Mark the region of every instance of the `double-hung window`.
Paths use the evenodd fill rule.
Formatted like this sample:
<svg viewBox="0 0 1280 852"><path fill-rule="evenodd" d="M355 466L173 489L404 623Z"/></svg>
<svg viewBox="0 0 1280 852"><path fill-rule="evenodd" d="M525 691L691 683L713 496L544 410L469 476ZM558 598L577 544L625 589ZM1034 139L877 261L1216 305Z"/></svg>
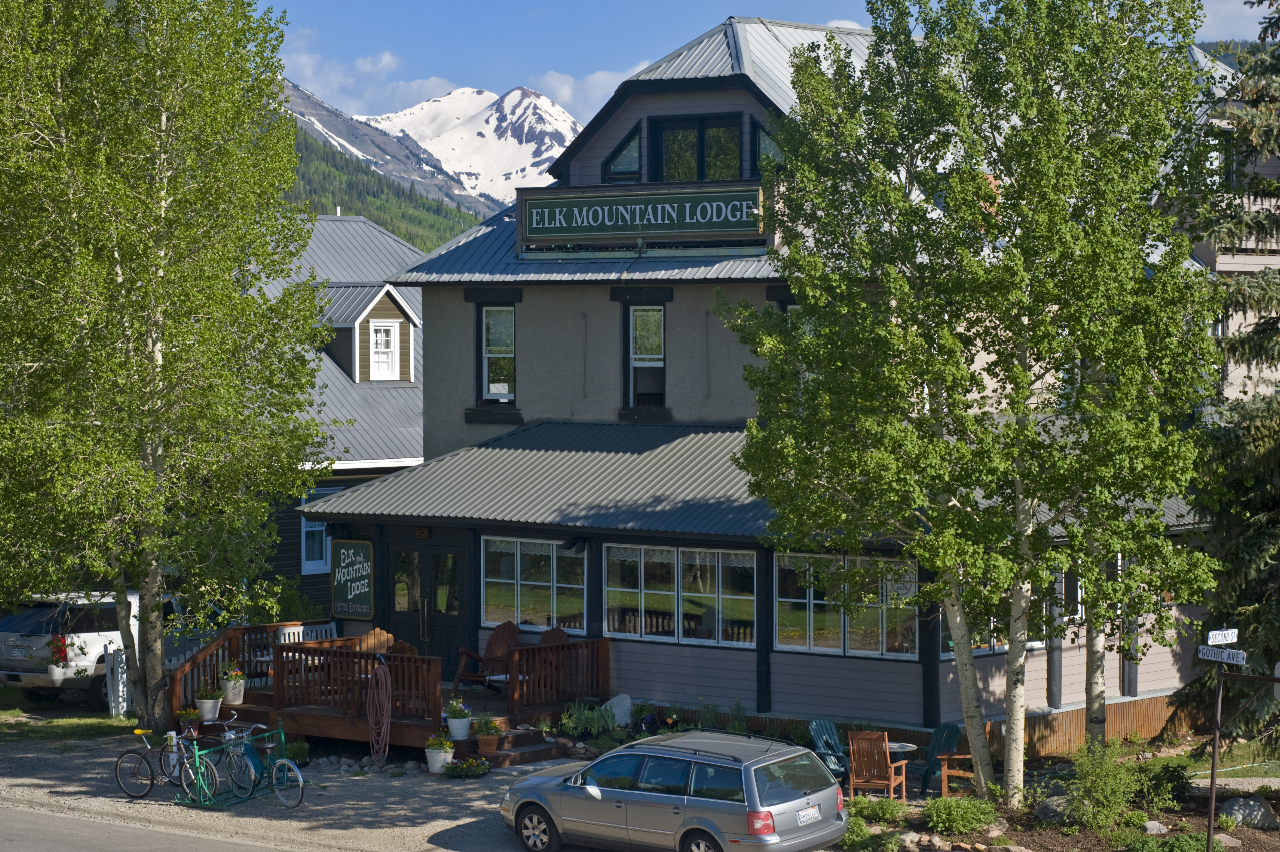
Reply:
<svg viewBox="0 0 1280 852"><path fill-rule="evenodd" d="M704 644L751 646L755 643L755 556L753 552L606 545L606 633L615 636Z"/></svg>
<svg viewBox="0 0 1280 852"><path fill-rule="evenodd" d="M630 405L637 407L661 407L665 405L665 373L664 306L630 306L629 314L631 398Z"/></svg>
<svg viewBox="0 0 1280 852"><path fill-rule="evenodd" d="M370 322L370 380L396 380L400 379L399 336L399 323L386 323Z"/></svg>
<svg viewBox="0 0 1280 852"><path fill-rule="evenodd" d="M528 629L562 628L570 632L585 631L585 555L560 548L556 542L485 537L483 541L483 621L487 626L512 621Z"/></svg>
<svg viewBox="0 0 1280 852"><path fill-rule="evenodd" d="M329 556L329 538L326 534L326 523L322 521L314 521L307 519L304 514L302 521L301 574L328 573L330 569ZM301 502L304 505L343 490L339 488L328 488L326 489L315 489L303 497Z"/></svg>
<svg viewBox="0 0 1280 852"><path fill-rule="evenodd" d="M897 561L875 560L885 566L885 575L881 581L873 581L863 597L867 602L844 610L823 591L820 577L843 568L846 561L840 557L798 554L778 554L775 559L775 575L777 608L775 642L776 649L857 656L916 657L918 628L916 609L902 603L916 593L915 569L902 570L905 564Z"/></svg>
<svg viewBox="0 0 1280 852"><path fill-rule="evenodd" d="M510 402L515 400L515 336L514 307L482 307L482 399Z"/></svg>

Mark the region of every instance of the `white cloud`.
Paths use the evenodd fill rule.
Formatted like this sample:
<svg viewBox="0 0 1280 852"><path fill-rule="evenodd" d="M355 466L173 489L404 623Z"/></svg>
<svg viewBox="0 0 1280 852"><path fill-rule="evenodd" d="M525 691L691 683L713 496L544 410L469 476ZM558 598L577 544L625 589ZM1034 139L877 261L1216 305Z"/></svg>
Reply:
<svg viewBox="0 0 1280 852"><path fill-rule="evenodd" d="M439 77L410 80L387 79L401 64L401 59L389 51L358 58L351 63L344 63L309 50L316 34L315 30L302 29L289 32L281 52L287 77L334 107L353 115L379 114L397 111L445 93L457 87L452 81Z"/></svg>
<svg viewBox="0 0 1280 852"><path fill-rule="evenodd" d="M645 60L624 71L596 71L580 79L552 70L532 80L533 87L563 107L581 123L585 125L608 99L624 80L651 64L650 60Z"/></svg>
<svg viewBox="0 0 1280 852"><path fill-rule="evenodd" d="M832 27L851 28L862 29L861 25L854 21L846 19L834 19L827 22L826 26Z"/></svg>
<svg viewBox="0 0 1280 852"><path fill-rule="evenodd" d="M1204 0L1205 19L1197 35L1198 39L1204 41L1239 39L1257 39L1260 28L1259 21L1263 17L1264 9L1247 7L1241 0Z"/></svg>

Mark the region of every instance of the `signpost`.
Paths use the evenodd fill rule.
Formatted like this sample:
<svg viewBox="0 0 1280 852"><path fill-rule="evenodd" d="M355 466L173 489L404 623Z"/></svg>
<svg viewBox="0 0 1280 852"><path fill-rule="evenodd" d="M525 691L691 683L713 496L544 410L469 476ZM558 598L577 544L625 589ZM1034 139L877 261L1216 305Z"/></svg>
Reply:
<svg viewBox="0 0 1280 852"><path fill-rule="evenodd" d="M1217 662L1217 678L1215 698L1213 749L1211 765L1210 796L1207 835L1207 852L1213 852L1216 803L1216 779L1221 723L1221 709L1225 664L1245 665L1246 653L1238 650L1214 647L1215 645L1231 643L1237 641L1238 629L1224 629L1209 633L1209 645L1199 645L1198 658Z"/></svg>
<svg viewBox="0 0 1280 852"><path fill-rule="evenodd" d="M349 540L333 540L332 545L331 561L332 567L332 613L334 617L352 620L373 620L373 546L371 541Z"/></svg>
<svg viewBox="0 0 1280 852"><path fill-rule="evenodd" d="M1208 645L1216 645L1231 644L1237 642L1238 633L1238 629L1232 628L1215 631L1210 631L1208 635Z"/></svg>
<svg viewBox="0 0 1280 852"><path fill-rule="evenodd" d="M1239 665L1245 664L1246 652L1230 649L1217 648L1201 644L1199 647L1198 658L1220 663Z"/></svg>

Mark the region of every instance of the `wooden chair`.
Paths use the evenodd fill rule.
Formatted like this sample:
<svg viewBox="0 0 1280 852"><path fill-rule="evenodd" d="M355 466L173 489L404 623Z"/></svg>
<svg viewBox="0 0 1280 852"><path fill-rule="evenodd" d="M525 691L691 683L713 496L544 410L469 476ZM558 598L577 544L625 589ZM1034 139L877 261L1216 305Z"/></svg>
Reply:
<svg viewBox="0 0 1280 852"><path fill-rule="evenodd" d="M972 761L972 754L950 753L940 753L938 757L940 762L940 769L941 797L945 798L950 796L949 785L949 778L955 777L973 779L975 772L962 770L955 766L953 762L966 761ZM965 791L961 791L956 795L965 795Z"/></svg>
<svg viewBox="0 0 1280 852"><path fill-rule="evenodd" d="M538 645L543 645L558 644L570 641L570 636L563 628L556 627L542 633L539 639Z"/></svg>
<svg viewBox="0 0 1280 852"><path fill-rule="evenodd" d="M837 730L833 724L825 720L816 720L810 723L809 732L814 744L814 752L822 758L824 763L842 786L848 781L850 773L849 758L842 753Z"/></svg>
<svg viewBox="0 0 1280 852"><path fill-rule="evenodd" d="M960 740L961 732L957 724L947 723L936 728L932 735L924 762L909 762L906 768L907 777L919 777L921 781L920 791L923 797L931 780L940 770L942 764L939 754L954 754Z"/></svg>
<svg viewBox="0 0 1280 852"><path fill-rule="evenodd" d="M849 732L850 764L849 790L851 799L855 790L867 790L886 789L890 798L906 802L906 778L905 769L907 761L890 762L888 747L888 736L886 732ZM895 795L895 790L899 792L900 797Z"/></svg>
<svg viewBox="0 0 1280 852"><path fill-rule="evenodd" d="M491 676L508 674L508 651L516 644L519 634L519 627L513 622L507 621L495 628L488 640L483 656L464 647L460 648L460 657L450 697L455 697L462 681L475 682L486 685ZM475 661L477 665L477 672L473 674L464 671L469 660Z"/></svg>

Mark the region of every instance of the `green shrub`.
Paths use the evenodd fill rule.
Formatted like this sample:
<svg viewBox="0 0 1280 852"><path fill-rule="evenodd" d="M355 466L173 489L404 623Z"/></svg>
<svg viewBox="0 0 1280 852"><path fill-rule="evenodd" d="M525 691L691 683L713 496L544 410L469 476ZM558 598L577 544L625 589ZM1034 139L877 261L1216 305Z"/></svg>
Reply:
<svg viewBox="0 0 1280 852"><path fill-rule="evenodd" d="M490 764L482 759L474 758L465 760L452 762L445 765L443 772L444 776L450 778L477 778L488 774L491 768Z"/></svg>
<svg viewBox="0 0 1280 852"><path fill-rule="evenodd" d="M309 761L310 753L309 744L304 741L287 743L285 747L285 754L286 758L299 765L303 764Z"/></svg>
<svg viewBox="0 0 1280 852"><path fill-rule="evenodd" d="M898 832L886 832L877 835L871 833L867 827L865 820L857 816L850 816L847 823L845 835L836 845L847 852L893 852L899 848L900 842Z"/></svg>
<svg viewBox="0 0 1280 852"><path fill-rule="evenodd" d="M1235 829L1237 825L1237 820L1232 816L1223 814L1218 816L1216 821L1218 829L1225 832L1229 832Z"/></svg>
<svg viewBox="0 0 1280 852"><path fill-rule="evenodd" d="M1122 827L1136 828L1140 828L1149 820L1149 816L1145 812L1139 811L1130 811L1121 816L1119 822Z"/></svg>
<svg viewBox="0 0 1280 852"><path fill-rule="evenodd" d="M649 714L654 714L656 719L657 713L657 707L654 703L646 701L637 701L633 703L631 711L631 721L633 725L640 725Z"/></svg>
<svg viewBox="0 0 1280 852"><path fill-rule="evenodd" d="M1061 833L1065 836L1076 836L1079 832L1079 827L1075 825L1064 825L1061 829Z"/></svg>
<svg viewBox="0 0 1280 852"><path fill-rule="evenodd" d="M1067 809L1071 822L1095 830L1111 827L1128 807L1138 786L1138 778L1131 764L1118 762L1124 751L1120 742L1114 739L1105 744L1098 744L1096 740L1088 739L1076 752L1074 761L1075 777L1068 786Z"/></svg>
<svg viewBox="0 0 1280 852"><path fill-rule="evenodd" d="M850 816L855 816L868 822L883 823L896 823L905 816L907 809L906 805L888 798L872 799L866 796L856 796L846 800L846 810Z"/></svg>
<svg viewBox="0 0 1280 852"><path fill-rule="evenodd" d="M1195 833L1164 837L1144 835L1131 842L1128 848L1128 852L1203 852L1206 848L1206 833ZM1215 838L1212 852L1224 852L1224 846Z"/></svg>
<svg viewBox="0 0 1280 852"><path fill-rule="evenodd" d="M973 832L997 819L994 806L990 801L969 797L950 797L930 800L923 809L923 814L929 829L946 834L964 834Z"/></svg>
<svg viewBox="0 0 1280 852"><path fill-rule="evenodd" d="M1137 782L1130 802L1133 807L1150 812L1158 812L1178 808L1177 800L1186 798L1190 794L1191 786L1186 761L1155 764L1148 762L1134 764L1131 770Z"/></svg>
<svg viewBox="0 0 1280 852"><path fill-rule="evenodd" d="M702 702L700 699L698 711L698 727L705 730L714 729L718 727L718 715L719 711L718 707L715 703L707 702Z"/></svg>
<svg viewBox="0 0 1280 852"><path fill-rule="evenodd" d="M793 723L789 728L787 734L787 738L797 745L803 746L807 746L812 742L807 728L801 724L797 723Z"/></svg>
<svg viewBox="0 0 1280 852"><path fill-rule="evenodd" d="M744 734L748 732L747 721L747 714L740 700L736 698L729 712L730 719L728 729L731 732Z"/></svg>
<svg viewBox="0 0 1280 852"><path fill-rule="evenodd" d="M567 707L561 718L561 730L567 734L575 737L585 735L598 736L615 728L615 719L611 710L603 707L592 706L580 701L575 701Z"/></svg>
<svg viewBox="0 0 1280 852"><path fill-rule="evenodd" d="M867 828L865 820L856 816L849 816L845 834L838 844L843 850L853 850L872 836Z"/></svg>

